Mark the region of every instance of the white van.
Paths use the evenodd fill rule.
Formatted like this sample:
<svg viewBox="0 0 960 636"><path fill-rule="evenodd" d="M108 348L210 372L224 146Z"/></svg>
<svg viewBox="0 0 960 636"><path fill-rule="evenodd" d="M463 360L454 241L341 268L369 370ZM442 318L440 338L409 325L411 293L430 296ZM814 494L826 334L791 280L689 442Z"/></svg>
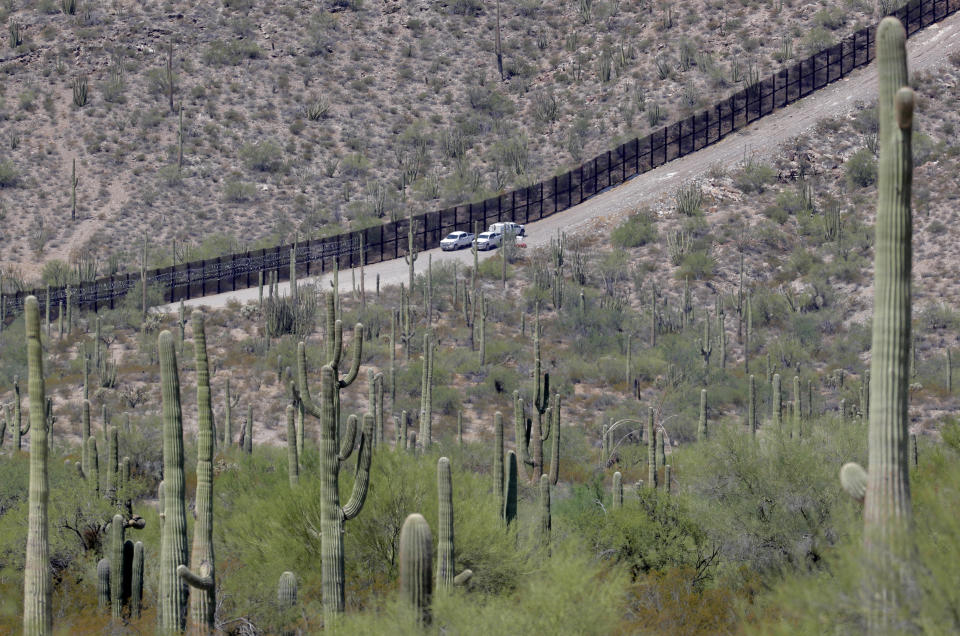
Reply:
<svg viewBox="0 0 960 636"><path fill-rule="evenodd" d="M525 229L524 225L511 222L502 222L498 223L495 223L490 226L487 231L490 232L495 232L505 236L508 231L512 233L516 236L525 236Z"/></svg>

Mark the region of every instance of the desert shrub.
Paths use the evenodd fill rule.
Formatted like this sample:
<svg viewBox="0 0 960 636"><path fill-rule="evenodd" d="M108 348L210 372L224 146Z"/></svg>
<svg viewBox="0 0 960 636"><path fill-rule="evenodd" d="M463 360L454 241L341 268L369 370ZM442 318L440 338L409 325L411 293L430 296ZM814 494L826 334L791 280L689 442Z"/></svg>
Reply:
<svg viewBox="0 0 960 636"><path fill-rule="evenodd" d="M643 246L656 240L657 236L655 215L647 207L633 213L617 226L611 234L611 241L616 247L629 248Z"/></svg>
<svg viewBox="0 0 960 636"><path fill-rule="evenodd" d="M866 449L866 430L856 423L838 430L832 422L803 422L802 437L791 436L789 419L785 419L783 430L773 430L767 424L759 430L760 444L742 428L717 427L711 441L682 448L675 461L680 465L684 490L697 495L692 515L730 561L744 564L763 575L776 576L787 566L802 570L816 567L835 543L857 509L841 490L837 475L841 465L848 461L863 461Z"/></svg>
<svg viewBox="0 0 960 636"><path fill-rule="evenodd" d="M855 151L845 163L846 178L851 185L857 186L862 188L867 187L875 183L877 179L877 160L871 151L865 148Z"/></svg>
<svg viewBox="0 0 960 636"><path fill-rule="evenodd" d="M733 174L734 185L745 193L761 193L765 191L766 187L776 180L776 170L770 165L762 161L755 160L751 158L742 165L740 169Z"/></svg>
<svg viewBox="0 0 960 636"><path fill-rule="evenodd" d="M214 66L236 66L246 59L256 59L262 57L263 52L256 43L248 39L227 41L215 40L209 44L203 55L204 62Z"/></svg>
<svg viewBox="0 0 960 636"><path fill-rule="evenodd" d="M686 254L681 261L677 274L678 279L706 280L712 277L716 267L716 262L709 250L695 250Z"/></svg>
<svg viewBox="0 0 960 636"><path fill-rule="evenodd" d="M284 164L283 159L283 150L279 145L271 141L263 141L261 142L244 144L240 149L239 153L249 169L264 172L274 173L279 172L283 169Z"/></svg>
<svg viewBox="0 0 960 636"><path fill-rule="evenodd" d="M15 187L19 182L19 173L11 161L7 160L0 161L0 188Z"/></svg>
<svg viewBox="0 0 960 636"><path fill-rule="evenodd" d="M955 610L960 600L957 588L949 583L954 580L957 548L960 543L960 522L953 512L960 503L960 475L956 439L948 434L944 436L946 444L920 444L920 462L917 467L911 466L911 494L913 502L913 535L916 541L916 596L919 608L905 619L912 629L925 633L955 633L960 627ZM794 570L758 600L760 606L774 610L775 617L764 611L750 633L760 634L823 634L823 626L828 624L835 633L857 633L867 630L861 588L866 576L862 555L862 520L860 507L847 503L844 508L851 507L855 512L846 524L839 524L843 531L837 546L827 554L822 568Z"/></svg>
<svg viewBox="0 0 960 636"><path fill-rule="evenodd" d="M623 565L635 581L642 573L680 566L695 566L702 561L708 548L705 534L689 516L683 502L646 488L638 495L631 485L625 484L624 505L620 510L610 510L609 475L599 474L589 483L575 486L571 498L556 504L557 527L583 539L595 558ZM712 560L702 568L704 576Z"/></svg>

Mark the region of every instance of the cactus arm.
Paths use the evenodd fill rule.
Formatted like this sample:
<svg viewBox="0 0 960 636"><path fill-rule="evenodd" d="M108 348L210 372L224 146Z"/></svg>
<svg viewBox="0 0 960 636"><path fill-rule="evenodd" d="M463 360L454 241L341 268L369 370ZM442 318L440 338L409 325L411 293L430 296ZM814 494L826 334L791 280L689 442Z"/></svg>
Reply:
<svg viewBox="0 0 960 636"><path fill-rule="evenodd" d="M356 435L358 427L358 419L356 415L349 415L346 426L344 431L338 456L338 460L343 461L347 460L353 452L356 444Z"/></svg>
<svg viewBox="0 0 960 636"><path fill-rule="evenodd" d="M360 441L355 473L355 478L351 495L347 503L343 508L343 517L345 521L355 518L363 508L369 485L374 419L372 414L368 413L363 415L363 428Z"/></svg>
<svg viewBox="0 0 960 636"><path fill-rule="evenodd" d="M840 475L841 484L845 492L856 501L863 503L865 498L867 486L868 477L867 473L859 464L851 462L846 464L841 468Z"/></svg>
<svg viewBox="0 0 960 636"><path fill-rule="evenodd" d="M30 448L30 456L28 506L28 529L24 579L23 633L29 636L43 636L52 633L51 590L47 514L49 491L47 464L48 452L47 435L44 423L44 414L46 403L38 300L33 296L28 296L25 303L25 329L28 367L29 415L33 430Z"/></svg>
<svg viewBox="0 0 960 636"><path fill-rule="evenodd" d="M362 323L356 323L354 328L353 351L351 367L347 374L343 379L339 380L339 388L345 388L351 385L358 375L362 355L363 327Z"/></svg>
<svg viewBox="0 0 960 636"><path fill-rule="evenodd" d="M297 396L306 411L312 416L318 418L322 417L321 410L312 399L307 381L305 347L305 343L301 341L298 345L297 352Z"/></svg>
<svg viewBox="0 0 960 636"><path fill-rule="evenodd" d="M333 324L334 328L333 333L333 338L332 342L328 343L328 364L336 370L339 367L342 356L342 321L336 319Z"/></svg>
<svg viewBox="0 0 960 636"><path fill-rule="evenodd" d="M211 591L214 587L214 580L211 574L209 563L202 563L199 574L192 572L186 565L179 565L177 569L177 575L189 586L202 591Z"/></svg>
<svg viewBox="0 0 960 636"><path fill-rule="evenodd" d="M553 416L554 420L552 426L554 430L554 435L552 447L549 480L551 485L557 485L559 478L560 439L561 425L561 396L558 394L554 396Z"/></svg>
<svg viewBox="0 0 960 636"><path fill-rule="evenodd" d="M547 407L544 414L546 420L546 424L545 431L541 433L541 442L546 442L550 436L552 428L553 416L551 407Z"/></svg>
<svg viewBox="0 0 960 636"><path fill-rule="evenodd" d="M525 425L524 410L524 400L519 397L519 392L514 390L514 406L515 436L517 451L519 459L522 463L530 465L532 461L529 456L529 450L528 446L530 433L529 428Z"/></svg>

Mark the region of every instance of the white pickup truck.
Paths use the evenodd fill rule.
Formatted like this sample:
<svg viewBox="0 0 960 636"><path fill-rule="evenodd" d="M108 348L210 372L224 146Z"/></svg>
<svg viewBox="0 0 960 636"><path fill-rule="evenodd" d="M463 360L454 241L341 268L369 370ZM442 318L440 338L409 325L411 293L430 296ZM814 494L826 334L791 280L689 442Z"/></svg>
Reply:
<svg viewBox="0 0 960 636"><path fill-rule="evenodd" d="M525 236L525 229L524 225L511 222L501 222L492 224L488 229L487 232L495 232L505 236L509 232L514 234L516 236Z"/></svg>

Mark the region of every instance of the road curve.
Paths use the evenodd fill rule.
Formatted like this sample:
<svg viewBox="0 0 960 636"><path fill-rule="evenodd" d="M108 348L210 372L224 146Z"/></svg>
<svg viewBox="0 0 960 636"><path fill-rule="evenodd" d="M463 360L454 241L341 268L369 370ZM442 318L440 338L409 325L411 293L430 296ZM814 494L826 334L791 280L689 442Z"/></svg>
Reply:
<svg viewBox="0 0 960 636"><path fill-rule="evenodd" d="M526 226L528 250L545 245L560 231L571 235L586 230L594 222L608 220L669 196L684 182L704 175L714 165L731 168L743 158L745 152L757 155L773 155L780 145L809 129L819 120L846 112L858 101L872 102L877 92L877 70L875 61L845 78L763 118L745 128L699 151L668 163L600 193L578 205ZM960 50L960 12L913 35L907 42L909 68L911 72L933 69L944 63L949 55ZM366 266L366 285L371 288L378 273L382 287L408 280L408 267L403 258ZM224 307L230 300L244 303L258 298L258 289L254 287L185 301L188 306ZM438 248L422 252L416 263L416 272L423 272L430 254L435 265L455 260L472 265L472 251L443 252ZM343 293L353 290L350 273L341 272L339 287ZM320 281L325 288L331 276L301 278L300 283ZM174 312L180 303L158 306L160 312ZM492 257L497 251L480 253L480 260ZM280 284L281 295L288 293L289 285Z"/></svg>

